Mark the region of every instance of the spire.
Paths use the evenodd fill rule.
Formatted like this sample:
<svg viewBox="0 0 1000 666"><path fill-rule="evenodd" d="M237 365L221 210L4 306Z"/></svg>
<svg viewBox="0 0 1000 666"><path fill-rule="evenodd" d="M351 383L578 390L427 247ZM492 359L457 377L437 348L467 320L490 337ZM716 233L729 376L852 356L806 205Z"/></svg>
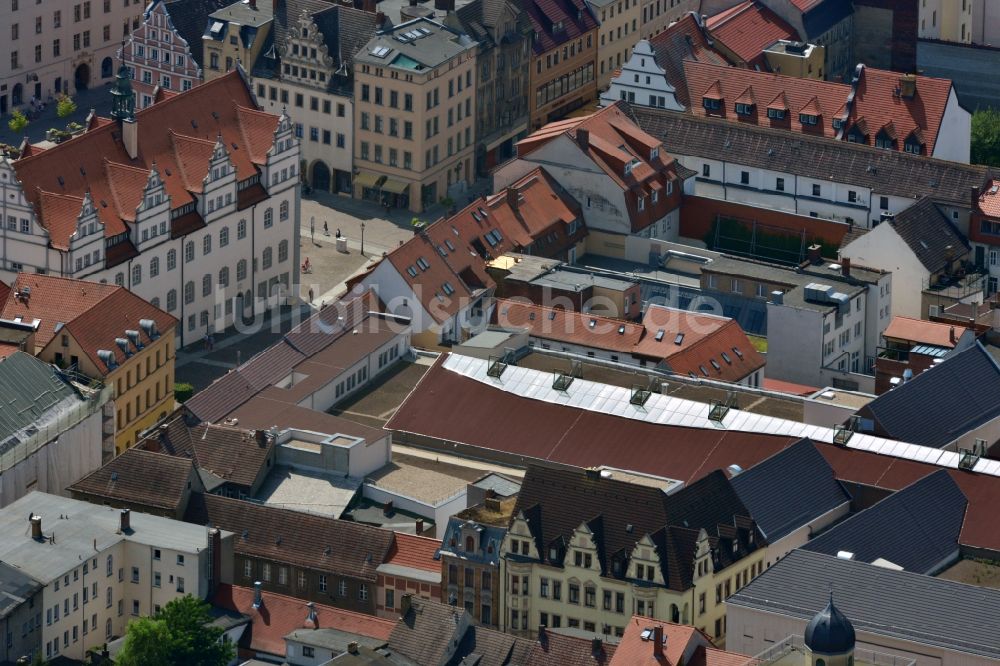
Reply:
<svg viewBox="0 0 1000 666"><path fill-rule="evenodd" d="M129 68L125 65L125 44L123 40L122 47L122 59L118 71L115 84L112 88L111 93L113 99L111 116L120 122L134 120L135 102L135 95L131 85L131 76Z"/></svg>

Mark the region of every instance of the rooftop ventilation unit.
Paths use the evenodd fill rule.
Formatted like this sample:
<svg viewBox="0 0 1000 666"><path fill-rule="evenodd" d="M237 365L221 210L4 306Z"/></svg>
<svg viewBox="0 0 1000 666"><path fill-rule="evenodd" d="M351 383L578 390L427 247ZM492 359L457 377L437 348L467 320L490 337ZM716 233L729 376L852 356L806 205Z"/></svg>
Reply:
<svg viewBox="0 0 1000 666"><path fill-rule="evenodd" d="M113 352L108 350L100 349L97 352L98 358L104 363L109 370L113 369L117 367L116 358Z"/></svg>
<svg viewBox="0 0 1000 666"><path fill-rule="evenodd" d="M120 348L126 357L133 355L130 348L129 341L125 338L116 338L115 341L116 345Z"/></svg>
<svg viewBox="0 0 1000 666"><path fill-rule="evenodd" d="M501 378L508 365L501 357L490 356L487 372L487 376L499 379Z"/></svg>
<svg viewBox="0 0 1000 666"><path fill-rule="evenodd" d="M149 339L154 340L159 337L159 333L155 321L150 319L140 319L139 324L140 328L144 331Z"/></svg>
<svg viewBox="0 0 1000 666"><path fill-rule="evenodd" d="M142 344L138 330L126 330L125 333L127 338L137 350L142 348Z"/></svg>
<svg viewBox="0 0 1000 666"><path fill-rule="evenodd" d="M959 448L958 452L960 456L958 466L960 470L972 471L980 459L980 453L976 450L971 450Z"/></svg>
<svg viewBox="0 0 1000 666"><path fill-rule="evenodd" d="M848 421L846 425L837 425L834 430L833 443L839 446L845 447L857 429L859 424L856 416L852 416Z"/></svg>
<svg viewBox="0 0 1000 666"><path fill-rule="evenodd" d="M639 407L643 407L650 397L652 393L650 390L639 385L634 385L631 392L630 404Z"/></svg>
<svg viewBox="0 0 1000 666"><path fill-rule="evenodd" d="M574 380L574 376L561 372L555 371L552 386L553 390L561 392L566 392Z"/></svg>

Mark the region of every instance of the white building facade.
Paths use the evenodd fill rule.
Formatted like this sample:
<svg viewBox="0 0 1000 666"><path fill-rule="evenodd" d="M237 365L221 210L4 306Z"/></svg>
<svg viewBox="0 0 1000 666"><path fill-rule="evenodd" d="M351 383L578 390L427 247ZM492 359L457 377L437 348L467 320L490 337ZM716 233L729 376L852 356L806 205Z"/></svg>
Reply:
<svg viewBox="0 0 1000 666"><path fill-rule="evenodd" d="M39 101L52 102L61 93L73 95L79 91L98 86L113 79L115 72L114 56L122 40L141 23L142 5L136 0L82 0L78 2L12 0L0 6L0 24L6 52L0 59L0 116L6 116L16 108L29 109L32 96Z"/></svg>
<svg viewBox="0 0 1000 666"><path fill-rule="evenodd" d="M676 89L667 79L665 70L656 63L655 54L648 40L640 40L633 48L632 55L622 67L619 73L611 79L608 89L600 95L601 106L607 106L619 100L635 104L684 112L685 108L676 98Z"/></svg>
<svg viewBox="0 0 1000 666"><path fill-rule="evenodd" d="M298 185L299 147L290 118L284 114L276 121L255 110L244 110L248 125L258 121L275 124L269 145L251 173L238 173L233 161L234 153L256 150L251 146L223 142L220 134L213 145L206 140L173 135L175 150L190 150L204 159L190 161L192 174L185 173L190 201L181 205L173 204L167 180L181 175L169 168L159 169L154 160L147 169L109 163L107 178L145 179L133 218L125 221L125 232L112 235L106 230L108 200L93 200L89 195L60 198L64 205L78 208L76 227L63 247L42 222L33 201L26 194L36 183L23 181L25 170L7 158L0 162L0 194L3 198L1 211L6 222L0 234L0 279L10 282L18 271L39 272L121 285L181 320L178 330L181 347L202 339L206 334L226 328L240 317L252 317L286 298L298 280L300 189ZM142 116L132 124L136 133L172 131L143 121ZM86 135L29 159L57 160L60 148L88 139ZM166 109L170 104L162 103L146 110ZM45 215L47 198L43 196L41 209ZM202 85L186 94L197 94Z"/></svg>

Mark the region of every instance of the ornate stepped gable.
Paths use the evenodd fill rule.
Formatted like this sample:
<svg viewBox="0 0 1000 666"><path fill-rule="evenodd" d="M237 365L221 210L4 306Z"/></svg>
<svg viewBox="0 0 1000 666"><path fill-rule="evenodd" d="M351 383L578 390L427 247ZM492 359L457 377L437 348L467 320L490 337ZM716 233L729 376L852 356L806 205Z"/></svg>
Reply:
<svg viewBox="0 0 1000 666"><path fill-rule="evenodd" d="M108 265L134 254L142 241L143 222L170 208L170 229L161 223L154 233L170 233L174 238L204 224L204 192L235 177L239 199L252 188L260 188L261 167L267 164L268 156L282 148L274 143L277 136L286 134L291 124L287 116L278 117L258 111L249 89L239 73L235 72L134 114L138 138L136 157L131 159L124 143L122 127L116 122L92 117L88 132L55 147L12 162L4 160L0 170L13 169L11 180L18 182L39 223L48 234L51 246L62 251L73 250L82 239L102 230L109 249ZM112 254L111 247L121 244L130 249ZM200 224L191 225L192 214Z"/></svg>

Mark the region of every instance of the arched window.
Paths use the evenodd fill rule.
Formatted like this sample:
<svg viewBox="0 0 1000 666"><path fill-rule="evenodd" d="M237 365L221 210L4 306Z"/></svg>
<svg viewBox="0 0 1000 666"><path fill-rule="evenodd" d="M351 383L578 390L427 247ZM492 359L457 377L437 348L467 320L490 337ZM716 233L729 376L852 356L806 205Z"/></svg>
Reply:
<svg viewBox="0 0 1000 666"><path fill-rule="evenodd" d="M177 255L176 250L172 249L167 252L167 270L170 271L176 268L177 259Z"/></svg>
<svg viewBox="0 0 1000 666"><path fill-rule="evenodd" d="M185 263L190 262L194 260L195 254L195 249L193 241L188 241L185 246Z"/></svg>
<svg viewBox="0 0 1000 666"><path fill-rule="evenodd" d="M106 639L112 639L112 634L113 628L112 621L109 617L106 622Z"/></svg>
<svg viewBox="0 0 1000 666"><path fill-rule="evenodd" d="M142 280L142 269L141 265L137 264L132 267L132 282L133 286L140 284Z"/></svg>
<svg viewBox="0 0 1000 666"><path fill-rule="evenodd" d="M115 284L118 286L124 286L124 273L122 272L118 272L115 276Z"/></svg>
<svg viewBox="0 0 1000 666"><path fill-rule="evenodd" d="M825 660L821 658L818 658L815 663L815 666L825 666Z"/></svg>
<svg viewBox="0 0 1000 666"><path fill-rule="evenodd" d="M153 297L150 301L151 305L156 308L160 308L160 299L157 297Z"/></svg>
<svg viewBox="0 0 1000 666"><path fill-rule="evenodd" d="M203 277L202 284L202 290L203 296L210 296L212 289L212 278L211 274L206 273Z"/></svg>
<svg viewBox="0 0 1000 666"><path fill-rule="evenodd" d="M670 604L670 621L676 624L680 622L680 612L678 606L675 604Z"/></svg>
<svg viewBox="0 0 1000 666"><path fill-rule="evenodd" d="M206 255L210 253L212 249L212 237L209 233L203 236L203 255Z"/></svg>
<svg viewBox="0 0 1000 666"><path fill-rule="evenodd" d="M109 554L106 559L106 576L111 576L113 572L113 556Z"/></svg>
<svg viewBox="0 0 1000 666"><path fill-rule="evenodd" d="M246 279L247 273L247 261L244 259L240 259L237 264L236 277L238 281L242 281Z"/></svg>
<svg viewBox="0 0 1000 666"><path fill-rule="evenodd" d="M287 201L281 203L279 208L280 220L283 221L287 220L289 216L289 205Z"/></svg>
<svg viewBox="0 0 1000 666"><path fill-rule="evenodd" d="M176 310L177 306L177 292L174 288L168 291L167 296L166 303L168 311L172 311Z"/></svg>
<svg viewBox="0 0 1000 666"><path fill-rule="evenodd" d="M229 271L228 267L222 267L219 271L218 284L222 288L228 287L229 283Z"/></svg>
<svg viewBox="0 0 1000 666"><path fill-rule="evenodd" d="M466 537L465 542L465 552L471 553L475 551L474 539L471 535Z"/></svg>
<svg viewBox="0 0 1000 666"><path fill-rule="evenodd" d="M286 261L288 258L288 240L283 240L279 242L278 249L278 262L280 263Z"/></svg>
<svg viewBox="0 0 1000 666"><path fill-rule="evenodd" d="M159 273L159 257L153 257L150 262L150 266L149 273L151 278L157 277Z"/></svg>
<svg viewBox="0 0 1000 666"><path fill-rule="evenodd" d="M195 297L195 286L193 281L189 281L185 284L184 291L184 303L189 304L193 302Z"/></svg>
<svg viewBox="0 0 1000 666"><path fill-rule="evenodd" d="M264 228L270 228L273 224L273 209L269 207L265 210L264 215L263 222Z"/></svg>
<svg viewBox="0 0 1000 666"><path fill-rule="evenodd" d="M264 270L268 269L272 266L273 260L273 255L272 248L268 247L263 250L262 267Z"/></svg>
<svg viewBox="0 0 1000 666"><path fill-rule="evenodd" d="M238 239L242 239L246 237L246 219L242 219L238 222L238 226L237 235Z"/></svg>
<svg viewBox="0 0 1000 666"><path fill-rule="evenodd" d="M229 231L228 227L224 227L220 230L219 239L219 244L220 248L228 245L229 241Z"/></svg>

